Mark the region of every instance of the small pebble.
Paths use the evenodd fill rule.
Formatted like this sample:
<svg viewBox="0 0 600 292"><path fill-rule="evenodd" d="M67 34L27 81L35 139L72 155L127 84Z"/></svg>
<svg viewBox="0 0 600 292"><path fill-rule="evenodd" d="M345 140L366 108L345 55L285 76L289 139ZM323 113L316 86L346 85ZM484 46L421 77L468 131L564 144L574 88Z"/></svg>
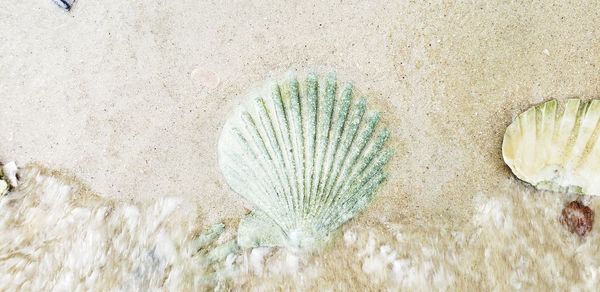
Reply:
<svg viewBox="0 0 600 292"><path fill-rule="evenodd" d="M594 212L592 209L578 201L573 201L568 204L565 207L562 211L560 219L560 222L566 226L571 233L575 233L582 237L586 236L592 230L594 219Z"/></svg>
<svg viewBox="0 0 600 292"><path fill-rule="evenodd" d="M2 172L5 178L13 188L18 186L18 180L17 176L18 168L15 162L13 161L7 163L2 166Z"/></svg>

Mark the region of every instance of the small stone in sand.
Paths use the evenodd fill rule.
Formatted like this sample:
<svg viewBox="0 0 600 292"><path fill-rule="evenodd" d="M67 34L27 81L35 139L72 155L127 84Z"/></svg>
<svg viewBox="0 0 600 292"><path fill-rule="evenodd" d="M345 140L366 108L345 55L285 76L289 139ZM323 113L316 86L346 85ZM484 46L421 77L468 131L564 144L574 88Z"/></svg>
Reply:
<svg viewBox="0 0 600 292"><path fill-rule="evenodd" d="M566 226L571 233L575 233L582 237L587 235L592 229L594 218L594 211L590 208L577 201L573 201L567 204L563 210L560 218L560 222Z"/></svg>

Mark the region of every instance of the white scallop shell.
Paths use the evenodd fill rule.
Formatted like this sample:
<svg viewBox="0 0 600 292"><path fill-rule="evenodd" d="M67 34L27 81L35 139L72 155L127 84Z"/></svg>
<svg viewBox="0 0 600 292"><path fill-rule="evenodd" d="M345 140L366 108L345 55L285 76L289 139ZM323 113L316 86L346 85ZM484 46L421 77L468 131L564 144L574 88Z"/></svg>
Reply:
<svg viewBox="0 0 600 292"><path fill-rule="evenodd" d="M386 177L384 168L394 152L384 146L390 135L387 129L380 129L380 113L367 111L367 102L363 96L354 102L355 91L349 82L339 90L334 74L320 78L314 74L308 74L305 80L299 82L296 77L290 76L283 82L271 84L251 97L251 103L242 106L227 122L219 140L218 150L220 168L227 182L232 189L251 203L255 208L254 212L242 219L238 231L238 242L242 247L257 246L309 246L324 239L327 235L367 206Z"/></svg>
<svg viewBox="0 0 600 292"><path fill-rule="evenodd" d="M562 109L556 100L552 100L533 107L518 116L516 120L507 128L502 146L504 161L518 178L531 184L539 189L563 192L571 192L592 195L600 195L600 143L597 143L600 138L600 100L582 101L578 99L568 99Z"/></svg>

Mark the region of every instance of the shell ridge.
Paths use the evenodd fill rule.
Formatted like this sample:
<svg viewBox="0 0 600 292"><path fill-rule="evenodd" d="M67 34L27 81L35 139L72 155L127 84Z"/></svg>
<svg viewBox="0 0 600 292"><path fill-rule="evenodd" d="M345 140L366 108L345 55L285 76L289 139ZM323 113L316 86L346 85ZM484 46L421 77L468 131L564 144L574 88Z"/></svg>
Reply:
<svg viewBox="0 0 600 292"><path fill-rule="evenodd" d="M361 158L361 154L364 152L367 145L375 132L375 129L380 120L380 116L378 112L374 112L368 119L366 124L358 135L358 143L353 143L353 147L351 147L350 154L350 158L347 163L343 167L340 175L343 177L346 177L351 174L353 169L357 166L357 161ZM340 189L348 180L344 180L344 183L340 184L336 183L333 189L333 194L338 194Z"/></svg>
<svg viewBox="0 0 600 292"><path fill-rule="evenodd" d="M332 212L325 218L324 222L331 224L335 224L335 222L340 221L344 222L363 209L355 206L362 198L365 204L369 202L369 197L374 194L379 185L382 183L385 178L385 174L382 170L382 168L375 167L369 174L363 177L360 183L356 184L354 188L350 191L351 195L337 202L331 208L339 212ZM380 158L378 164L385 164L387 159L385 155ZM364 196L357 196L354 194L364 194ZM350 212L354 209L355 213Z"/></svg>
<svg viewBox="0 0 600 292"><path fill-rule="evenodd" d="M527 127L525 126L526 122L525 117L526 111L518 116L517 117L515 123L518 127L519 131L512 136L517 136L518 133L518 137L522 139L526 136ZM518 144L514 145L511 145L511 149L514 149L514 152L517 153L521 150L521 146ZM516 166L516 162L515 164L515 173L519 173L518 169ZM515 156L514 159L515 161L519 158ZM506 132L505 135L507 135Z"/></svg>
<svg viewBox="0 0 600 292"><path fill-rule="evenodd" d="M279 126L282 144L283 148L281 150L285 157L284 161L286 173L289 182L288 186L290 187L290 196L286 199L290 202L291 208L287 210L295 215L298 208L298 188L296 172L297 172L297 168L296 159L293 150L294 146L291 132L293 127L291 114L289 112L290 105L286 103L284 94L282 94L282 88L278 85L273 87L272 96L273 104L275 108L275 112ZM291 98L287 98L288 102Z"/></svg>
<svg viewBox="0 0 600 292"><path fill-rule="evenodd" d="M543 145L551 145L554 136L555 130L555 124L557 112L557 104L556 100L552 100L545 103L544 114L544 123L543 130L544 132ZM556 152L554 148L549 149L545 149L544 153L542 153L542 156L547 158L548 160L545 166L552 166L555 155L556 157Z"/></svg>
<svg viewBox="0 0 600 292"><path fill-rule="evenodd" d="M304 189L306 198L304 202L304 212L303 217L306 222L310 213L310 209L312 205L313 184L317 170L317 144L319 116L319 104L320 100L319 89L320 85L318 77L314 72L310 72L306 81L307 94L308 98L307 103L308 118L306 124L306 132L308 133L307 146L305 149L307 149L308 165L306 169L306 176Z"/></svg>
<svg viewBox="0 0 600 292"><path fill-rule="evenodd" d="M277 186L283 187L280 183L280 178L278 172L277 173L278 168L276 162L278 157L277 153L274 149L274 145L269 128L271 127L266 124L266 113L261 103L261 99L259 98L256 105L256 116L250 116L249 119L250 125L252 128L253 136L257 138L259 143L258 144L259 150L268 158L269 166L269 173L271 174L271 178L276 178L275 182L278 182Z"/></svg>
<svg viewBox="0 0 600 292"><path fill-rule="evenodd" d="M301 219L302 215L304 188L304 184L302 183L304 179L304 153L303 140L304 132L303 134L301 112L299 96L298 81L293 77L289 79L289 89L290 99L289 97L290 106L289 107L293 130L297 132L297 135L292 135L293 145L292 149L296 167L296 182L298 191L296 194L296 209L294 210L297 217Z"/></svg>
<svg viewBox="0 0 600 292"><path fill-rule="evenodd" d="M536 108L537 113L536 118L536 124L538 128L536 130L536 141L540 141L542 143L544 142L546 134L546 123L545 123L547 115L546 109L547 103L539 104ZM546 157L546 153L545 149L540 149L543 151L537 151L536 154L537 159L540 159L540 157Z"/></svg>
<svg viewBox="0 0 600 292"><path fill-rule="evenodd" d="M357 161L359 161L362 153L364 153L365 149L371 141L371 139L375 133L375 129L379 123L380 117L379 113L376 112L371 115L367 119L366 125L364 125L358 134L354 139L358 139L358 143L353 143L349 153L350 157L347 163L345 163L341 171L341 175L345 176L353 170L357 165ZM335 194L342 185L336 184L334 187L333 191Z"/></svg>
<svg viewBox="0 0 600 292"><path fill-rule="evenodd" d="M310 201L309 213L312 214L315 208L315 201L318 195L319 185L322 178L323 170L325 163L326 155L329 144L328 142L330 137L332 118L337 86L335 75L332 74L328 77L325 91L324 102L318 105L323 107L319 112L320 117L318 120L319 142L317 146L316 156L317 164L315 168L316 173L314 177L314 182L312 183L311 192L312 195Z"/></svg>
<svg viewBox="0 0 600 292"><path fill-rule="evenodd" d="M287 161L292 169L291 172L292 179L290 181L290 170L288 166L284 166L285 171L282 171L285 175L286 180L291 189L287 188L282 185L282 189L291 196L283 196L286 198L283 199L288 207L287 209L283 205L281 209L283 213L281 216L288 219L290 225L294 225L292 221L287 217L288 213L284 210L297 210L297 205L293 198L297 197L294 193L298 190L293 187L297 186L297 179L294 174L296 169L294 161L294 158L289 158L283 159L285 165ZM280 89L278 86L274 91L273 105L275 108L275 113L279 118L276 120L282 121L283 127L281 123L279 128L283 128L287 131L281 131L290 134L289 128L286 126L289 125L288 120L289 120L285 114L281 115L281 113L285 113L284 106L280 93ZM284 137L287 135L282 135L281 140L284 143L278 145L285 145L286 141ZM277 101L280 101L282 106L278 111L277 107ZM278 219L271 216L267 214L272 220L277 221ZM279 148L279 152L287 153L281 148ZM289 149L293 149L293 145L290 145ZM286 142L290 142L289 140Z"/></svg>
<svg viewBox="0 0 600 292"><path fill-rule="evenodd" d="M382 131L377 138L372 144L371 146L367 146L366 153L362 156L359 164L357 164L350 177L345 183L343 187L341 192L348 192L353 183L357 178L364 174L365 171L374 159L380 155L384 145L391 134L387 128L382 130Z"/></svg>
<svg viewBox="0 0 600 292"><path fill-rule="evenodd" d="M316 132L316 128L318 121L317 111L318 103L318 86L319 86L316 74L310 73L306 81L307 93L307 101L308 105L306 107L307 110L306 129L307 136L305 150L306 152L305 157L309 158L306 159L307 165L305 169L305 181L304 179L305 186L304 188L306 197L303 217L306 221L307 216L310 212L311 200L313 196L311 192L314 172L315 156Z"/></svg>
<svg viewBox="0 0 600 292"><path fill-rule="evenodd" d="M552 139L552 143L555 144L557 143L558 137L560 133L560 123L564 114L565 110L561 105L560 108L557 108L556 113L554 124L555 125L553 134ZM554 100L555 102L557 101L555 100Z"/></svg>
<svg viewBox="0 0 600 292"><path fill-rule="evenodd" d="M573 106L574 100L568 100L566 104L562 108L557 116L558 121L554 122L557 124L556 131L553 142L554 145L557 145L557 151L555 161L558 164L562 162L565 158L565 146L567 142L568 136L564 134L569 132L573 127L569 127L568 123L573 117L569 114L570 110Z"/></svg>
<svg viewBox="0 0 600 292"><path fill-rule="evenodd" d="M284 188L275 182L274 176L277 175L273 173L274 171L274 167L270 167L263 162L260 158L261 156L265 156L268 162L274 161L273 157L267 148L264 137L262 136L254 118L247 112L243 114L244 125L246 128L246 132L250 134L251 139L245 139L244 142L253 141L255 143L249 144L254 146L255 150L255 154L254 159L256 164L257 163L266 175L268 182L275 186L276 189L275 196L281 198L282 190L279 189L279 187Z"/></svg>
<svg viewBox="0 0 600 292"><path fill-rule="evenodd" d="M322 197L325 191L325 188L331 178L330 171L334 160L337 154L337 150L339 146L340 139L344 126L346 120L346 116L349 109L353 91L351 84L347 84L341 94L340 99L340 105L335 122L335 126L332 130L334 135L329 141L326 153L325 169L324 173L328 175L324 179L319 181L319 186L316 197ZM316 205L316 215L321 209Z"/></svg>
<svg viewBox="0 0 600 292"><path fill-rule="evenodd" d="M578 164L577 169L589 168L593 161L595 161L594 158L599 157L600 147L598 147L598 141L600 138L600 117L598 117L596 123L594 130L587 144L586 144L584 152L585 156L580 159L580 163ZM597 107L595 112L600 113L600 101L595 100Z"/></svg>
<svg viewBox="0 0 600 292"><path fill-rule="evenodd" d="M352 140L348 145L350 149L346 153L340 164L342 165L341 170L336 174L336 179L327 194L325 203L321 209L326 209L331 207L333 201L341 194L346 194L338 191L344 184L350 180L349 176L352 169L356 166L356 162L365 147L369 141L374 132L374 129L378 121L378 115L376 114L369 118L366 124L358 131L360 125L362 121L362 117L364 114L364 108L359 110L358 116L359 114L361 117L361 121L357 127L351 135L353 135ZM366 108L366 104L364 101L363 103ZM357 138L359 140L355 142Z"/></svg>
<svg viewBox="0 0 600 292"><path fill-rule="evenodd" d="M572 155L573 159L569 165L574 171L577 171L578 167L586 157L588 153L589 149L590 143L593 143L593 135L598 123L598 115L596 111L594 111L595 105L596 103L592 101L586 101L584 107L585 107L584 111L585 113L582 118L579 134L574 146Z"/></svg>
<svg viewBox="0 0 600 292"><path fill-rule="evenodd" d="M280 190L278 190L278 185L273 182L272 171L273 168L264 164L260 158L261 153L269 158L268 162L273 160L268 154L266 149L258 131L252 117L247 112L242 116L246 128L246 132L254 139L245 139L240 130L238 133L242 139L241 141L247 146L249 153L253 154L252 162L262 170L263 176L263 180L268 185L270 184L275 186L275 193L274 195L266 189L262 196L266 197L270 196L279 197ZM273 208L267 204L267 197L262 200L265 205L264 207ZM266 212L271 216L275 216L278 212ZM281 200L277 200L280 206L283 207ZM248 142L250 141L255 141L252 143ZM252 169L255 173L256 170ZM284 208L277 208L282 209Z"/></svg>
<svg viewBox="0 0 600 292"><path fill-rule="evenodd" d="M586 111L586 105L582 106L578 102L579 106L576 111L575 122L570 132L565 148L564 156L566 161L570 161L573 157L575 155L574 150L575 145L579 137L580 133L581 126L584 115ZM568 170L570 170L572 166L572 163L569 163L564 167Z"/></svg>
<svg viewBox="0 0 600 292"><path fill-rule="evenodd" d="M295 212L297 204L296 199L297 195L296 172L295 158L293 156L292 149L292 145L289 120L287 115L287 111L280 86L276 85L274 88L272 93L278 119L280 131L285 148L283 152L285 154L286 170L291 181L290 185L292 195L289 199L292 204L291 212Z"/></svg>
<svg viewBox="0 0 600 292"><path fill-rule="evenodd" d="M552 134L552 145L557 145L559 144L561 131L560 132L561 126L562 118L565 113L565 108L561 105L560 104L556 110L556 116L554 120L554 131ZM558 164L560 160L561 152L559 151L561 151L559 147L554 147L556 148L556 152L554 154L553 164ZM519 141L515 141L516 144Z"/></svg>
<svg viewBox="0 0 600 292"><path fill-rule="evenodd" d="M351 183L351 187L349 188L348 193L353 194L362 186L366 184L369 179L373 177L378 173L383 171L383 167L391 157L394 152L388 149L382 153L380 153L373 163L369 164L365 171Z"/></svg>
<svg viewBox="0 0 600 292"><path fill-rule="evenodd" d="M335 166L334 171L334 175L335 179L332 180L332 184L329 189L327 195L329 195L339 180L337 179L343 170L348 160L348 155L351 154L352 146L356 140L359 128L362 123L364 115L366 108L366 99L361 99L356 105L350 120L349 126L345 128L342 140L341 147L342 145L341 153L342 157Z"/></svg>
<svg viewBox="0 0 600 292"><path fill-rule="evenodd" d="M588 127L586 127L590 133L580 144L585 144L581 149L581 151L578 156L578 159L576 163L574 168L578 169L589 156L591 151L595 144L598 138L599 132L600 121L598 113L598 102L594 101L591 101L587 111L586 118L584 122L587 121ZM589 124L593 124L593 126L589 125Z"/></svg>
<svg viewBox="0 0 600 292"><path fill-rule="evenodd" d="M548 128L550 127L549 122L551 114L550 104L549 102L545 102L536 106L537 115L536 118L536 128L537 126L536 135L536 140L543 145L547 140L549 135L548 132ZM547 163L542 162L547 161L548 153L548 149L543 148L536 152L536 159L541 161L543 169L547 167Z"/></svg>
<svg viewBox="0 0 600 292"><path fill-rule="evenodd" d="M383 182L386 178L386 174L383 172L379 172L372 177L371 177L367 183L357 190L357 193L365 194L363 196L352 196L343 201L338 204L339 205L338 209L344 210L337 213L332 213L327 222L337 227L346 221L358 214L363 208L367 204L371 202L377 189Z"/></svg>
<svg viewBox="0 0 600 292"><path fill-rule="evenodd" d="M331 196L331 191L336 182L340 179L339 174L340 169L346 161L349 147L354 140L359 125L365 110L366 104L364 98L351 108L351 112L349 118L345 121L346 127L345 125L341 136L339 145L333 160L338 162L333 164L333 168L327 180L321 197L323 204L316 213L317 217L320 217L323 210L326 210L332 195Z"/></svg>
<svg viewBox="0 0 600 292"><path fill-rule="evenodd" d="M585 147L581 144L587 143L587 140L593 132L597 122L597 116L594 116L594 112L590 111L592 103L588 101L583 104L580 117L581 121L580 122L579 132L575 140L573 150L573 158L578 159L581 153ZM593 127L591 126L593 123Z"/></svg>
<svg viewBox="0 0 600 292"><path fill-rule="evenodd" d="M378 157L368 173L356 184L349 190L350 196L344 201L348 201L348 199L357 198L355 199L364 198L369 198L375 191L383 181L386 176L384 169L384 167L394 154L394 150L388 149ZM344 208L340 205L343 201L338 201L334 207L338 209L341 208L347 211L351 209ZM356 194L364 194L364 196L359 196ZM361 211L357 207L356 212ZM344 212L339 212L339 214L346 213Z"/></svg>
<svg viewBox="0 0 600 292"><path fill-rule="evenodd" d="M274 216L270 207L266 203L266 199L262 196L254 195L254 196L250 194L262 194L267 193L269 188L264 185L264 181L259 179L255 176L251 175L251 176L256 178L247 183L243 178L243 174L239 173L236 167L226 166L226 170L233 175L229 177L229 181L232 181L232 188L238 193L255 206L259 206L264 205L263 212L272 214L269 216ZM241 163L237 166L243 169L245 173L253 173L253 171L247 167L245 163Z"/></svg>
<svg viewBox="0 0 600 292"><path fill-rule="evenodd" d="M277 158L272 161L275 163L274 168L275 172L276 172L279 185L283 193L284 200L288 209L292 208L290 200L291 193L289 189L284 186L291 183L286 171L284 164L284 160L282 152L282 146L277 137L274 124L264 99L260 97L258 105L258 109L259 119L266 134L269 140L270 149Z"/></svg>
<svg viewBox="0 0 600 292"><path fill-rule="evenodd" d="M535 138L538 135L536 134L537 130L537 126L532 126L534 127L529 127L525 128L525 132L524 137L530 141L533 141L533 145L523 150L528 154L523 157L529 158L530 157L536 158L536 154L535 156L537 141ZM532 108L526 112L524 118L526 122L526 123L535 125L537 110L536 112L535 108Z"/></svg>

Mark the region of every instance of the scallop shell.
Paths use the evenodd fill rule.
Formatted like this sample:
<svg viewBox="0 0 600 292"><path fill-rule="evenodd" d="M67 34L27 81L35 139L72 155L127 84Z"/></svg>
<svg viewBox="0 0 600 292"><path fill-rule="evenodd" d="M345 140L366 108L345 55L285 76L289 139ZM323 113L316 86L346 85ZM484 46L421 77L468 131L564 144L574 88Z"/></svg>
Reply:
<svg viewBox="0 0 600 292"><path fill-rule="evenodd" d="M6 195L9 191L9 185L4 179L0 177L0 197Z"/></svg>
<svg viewBox="0 0 600 292"><path fill-rule="evenodd" d="M518 178L533 185L538 189L562 192L570 192L591 195L600 195L600 143L597 143L600 138L600 100L583 101L579 99L568 99L562 108L556 100L548 101L533 107L518 116L516 120L507 128L502 145L504 161Z"/></svg>
<svg viewBox="0 0 600 292"><path fill-rule="evenodd" d="M377 189L386 177L385 166L394 153L386 144L391 133L381 125L379 112L368 112L366 97L355 98L356 93L351 83L347 83L339 89L334 73L325 77L309 74L301 82L291 74L284 82L268 84L261 92L251 95L250 102L240 107L225 125L219 141L218 152L220 168L229 186L254 206L254 211L241 220L238 230L238 242L242 247L279 246L308 247L325 239L329 233L364 209L372 201Z"/></svg>

